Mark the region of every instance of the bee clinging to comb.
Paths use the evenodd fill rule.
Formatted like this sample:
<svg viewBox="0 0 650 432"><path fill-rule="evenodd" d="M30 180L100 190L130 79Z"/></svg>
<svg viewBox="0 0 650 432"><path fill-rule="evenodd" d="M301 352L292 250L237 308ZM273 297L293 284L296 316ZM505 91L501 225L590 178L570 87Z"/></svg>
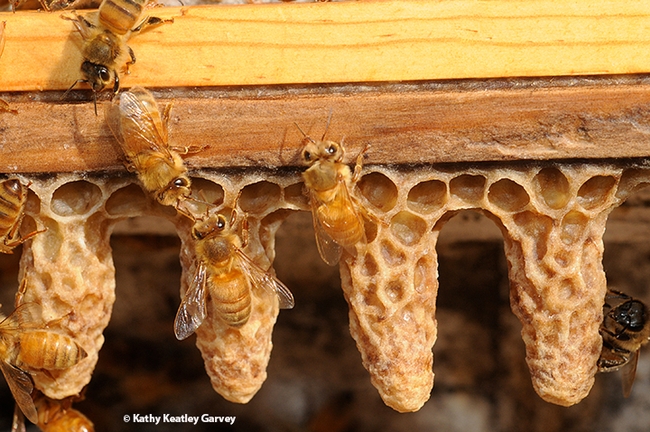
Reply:
<svg viewBox="0 0 650 432"><path fill-rule="evenodd" d="M336 265L339 261L343 247L351 256L356 256L356 244L366 244L366 238L361 208L351 193L361 174L363 154L367 147L358 155L354 171L347 165L342 162L345 154L343 140L339 143L325 139L331 116L331 112L325 132L320 140L313 140L296 125L300 131L304 135L302 155L302 161L310 167L303 172L303 178L309 197L317 246L321 257L329 265Z"/></svg>

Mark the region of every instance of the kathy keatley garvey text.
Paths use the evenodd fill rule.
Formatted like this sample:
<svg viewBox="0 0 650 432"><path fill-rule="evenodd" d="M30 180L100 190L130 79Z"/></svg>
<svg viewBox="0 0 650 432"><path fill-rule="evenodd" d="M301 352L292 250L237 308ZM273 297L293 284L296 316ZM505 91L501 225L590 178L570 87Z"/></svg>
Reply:
<svg viewBox="0 0 650 432"><path fill-rule="evenodd" d="M186 414L173 416L175 415L165 414L158 416L151 414L141 415L143 414L132 414L132 422L137 423L152 423L157 425L161 423L191 423L195 425L199 423L225 423L233 425L236 419L236 416L215 416L207 414L204 414L200 416L191 416ZM129 417L128 415L124 417L125 422L129 422Z"/></svg>

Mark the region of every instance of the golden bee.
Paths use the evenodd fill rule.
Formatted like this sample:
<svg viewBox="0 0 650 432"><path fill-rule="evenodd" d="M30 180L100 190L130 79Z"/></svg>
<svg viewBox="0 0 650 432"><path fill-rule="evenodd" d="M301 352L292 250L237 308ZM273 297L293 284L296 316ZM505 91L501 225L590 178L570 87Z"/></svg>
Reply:
<svg viewBox="0 0 650 432"><path fill-rule="evenodd" d="M38 419L37 426L44 432L94 432L94 425L86 416L79 411L72 408L73 401L80 399L75 396L59 400L52 399L44 395L36 390L33 399L38 415ZM15 410L12 431L21 432L26 432L24 418L19 410Z"/></svg>
<svg viewBox="0 0 650 432"><path fill-rule="evenodd" d="M61 17L72 22L84 41L82 52L84 60L81 67L83 78L75 82L69 90L81 82L89 84L92 89L96 107L96 94L101 91L112 82L114 94L118 91L120 86L119 75L117 71L118 65L125 64L125 70L128 74L129 67L137 61L133 50L125 43L131 36L146 27L174 21L153 17L143 17L145 7L150 4L153 0L103 0L98 10L91 21L75 13L73 17L62 15Z"/></svg>
<svg viewBox="0 0 650 432"><path fill-rule="evenodd" d="M114 98L113 102L106 107L105 119L124 152L128 162L126 166L129 171L135 171L144 187L161 204L174 206L179 210L179 204L190 196L190 179L187 174L187 170L179 153L180 149L170 147L168 140L168 124L171 104L167 105L161 113L152 94L139 86L122 93Z"/></svg>
<svg viewBox="0 0 650 432"><path fill-rule="evenodd" d="M599 372L611 372L621 369L623 373L623 392L625 397L629 396L635 377L640 348L650 341L650 311L645 304L619 291L609 289L606 298L604 319L599 331L603 340L603 346L598 363Z"/></svg>
<svg viewBox="0 0 650 432"><path fill-rule="evenodd" d="M320 140L314 140L303 132L305 145L302 151L303 162L310 167L302 173L309 197L317 246L321 257L329 265L334 266L339 262L343 247L351 256L356 256L356 244L366 244L366 237L364 227L364 221L358 204L350 192L358 180L362 169L362 160L365 149L358 155L354 171L351 173L350 167L342 162L345 152L343 145L332 141L324 140L327 129Z"/></svg>
<svg viewBox="0 0 650 432"><path fill-rule="evenodd" d="M242 249L247 244L247 227L244 221L242 230L244 242L235 231L236 212L234 210L230 222L220 213L207 214L201 219L197 219L192 229L192 236L195 241L195 250L197 261L196 270L179 308L174 325L176 337L180 340L187 338L201 325L207 315L207 302L209 298L220 317L232 327L242 327L248 320L251 313L251 289L266 290L276 293L280 308L289 309L294 306L293 296L286 286L271 274L263 270L246 255Z"/></svg>
<svg viewBox="0 0 650 432"><path fill-rule="evenodd" d="M21 244L30 238L43 231L37 230L22 237L19 232L24 215L24 210L28 192L28 186L24 185L17 179L7 179L0 182L0 252L5 253L12 253L12 249Z"/></svg>
<svg viewBox="0 0 650 432"><path fill-rule="evenodd" d="M0 367L17 404L28 419L34 423L38 421L37 411L31 396L33 385L29 372L34 372L69 369L87 356L85 350L71 337L47 327L42 318L42 311L40 305L33 303L24 303L16 308L13 312L0 323Z"/></svg>

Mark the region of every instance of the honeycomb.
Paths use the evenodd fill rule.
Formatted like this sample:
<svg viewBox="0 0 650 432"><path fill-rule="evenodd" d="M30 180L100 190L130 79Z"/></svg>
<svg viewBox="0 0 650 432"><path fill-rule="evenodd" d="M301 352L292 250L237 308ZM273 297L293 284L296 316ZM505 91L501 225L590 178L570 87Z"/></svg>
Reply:
<svg viewBox="0 0 650 432"><path fill-rule="evenodd" d="M535 390L546 401L569 407L585 397L593 384L602 343L598 332L607 282L601 264L603 249L602 237L609 212L640 187L650 183L650 170L640 163L572 162L548 162L526 164L387 166L366 166L353 192L374 220L366 225L367 254L343 259L340 265L343 293L349 305L350 330L372 382L387 405L401 412L418 410L428 399L434 382L432 349L437 337L436 298L438 288L436 242L443 225L457 212L467 208L482 211L502 229L509 268L512 309L521 322L526 358ZM119 172L90 174L27 175L18 177L30 187L23 231L41 226L48 229L24 245L19 277L27 281L23 300L41 302L45 321L58 319L89 355L72 369L33 376L37 388L50 398L59 399L78 394L91 379L115 297L114 269L109 241L114 225L124 219L144 215L166 218L175 225L182 243L180 260L183 268L180 293L186 290L196 266L190 220L152 201L141 189L135 176ZM292 211L309 211L300 169L286 168L275 170L241 169L191 171L194 192L229 213L234 207L248 218L250 240L244 252L263 268L273 270L275 232ZM195 334L213 388L227 400L242 403L249 401L263 384L272 347L272 330L279 311L272 293L254 291L250 321L240 328L229 327L211 313Z"/></svg>

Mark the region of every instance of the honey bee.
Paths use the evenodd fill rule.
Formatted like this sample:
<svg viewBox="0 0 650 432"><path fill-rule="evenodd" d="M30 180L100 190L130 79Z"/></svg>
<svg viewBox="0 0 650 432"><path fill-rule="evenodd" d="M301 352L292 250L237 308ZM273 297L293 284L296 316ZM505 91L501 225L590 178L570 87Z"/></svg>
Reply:
<svg viewBox="0 0 650 432"><path fill-rule="evenodd" d="M182 340L190 336L202 323L208 314L206 304L208 295L220 317L232 327L242 327L248 320L251 313L251 289L269 290L277 294L280 308L289 309L295 305L292 294L284 284L253 262L241 249L247 244L247 225L243 223L244 242L234 230L236 214L234 209L230 222L222 214L214 213L196 221L192 229L192 236L195 241L195 251L197 259L197 266L191 283L182 301L175 319L174 328L177 339Z"/></svg>
<svg viewBox="0 0 650 432"><path fill-rule="evenodd" d="M82 52L84 60L81 66L83 78L78 80L70 87L69 91L81 82L88 83L92 88L96 114L96 95L113 81L113 94L118 92L120 85L119 76L116 69L118 64L125 64L125 72L128 73L129 67L137 61L133 51L126 43L133 33L137 33L146 27L174 21L166 20L156 17L142 17L144 10L153 0L103 0L96 15L92 22L74 13L73 18L62 14L61 18L72 21L84 42Z"/></svg>
<svg viewBox="0 0 650 432"><path fill-rule="evenodd" d="M319 141L309 137L298 127L304 137L305 146L302 151L303 162L310 167L303 172L303 179L309 195L316 241L321 258L329 265L334 266L339 262L343 247L351 256L356 256L355 244L366 244L366 237L364 227L364 221L360 211L360 207L350 192L358 180L361 172L363 155L367 147L358 156L353 174L349 166L341 162L345 153L343 144L324 140L327 129Z"/></svg>
<svg viewBox="0 0 650 432"><path fill-rule="evenodd" d="M611 372L621 369L623 373L622 383L624 396L629 397L635 377L640 348L650 341L650 311L645 304L619 291L608 289L605 306L606 311L603 322L599 330L603 340L603 345L600 357L598 361L598 368L600 372ZM619 303L615 305L610 304L613 299Z"/></svg>
<svg viewBox="0 0 650 432"><path fill-rule="evenodd" d="M34 387L29 372L47 371L68 369L87 357L87 353L71 337L48 328L42 319L42 313L40 305L33 303L24 303L16 308L13 312L0 323L0 367L16 402L26 417L33 423L38 423L37 411L31 396Z"/></svg>
<svg viewBox="0 0 650 432"><path fill-rule="evenodd" d="M40 392L36 391L33 399L38 415L38 419L37 426L44 432L94 432L94 425L86 416L79 411L72 408L72 404L73 400L80 399L76 396L69 397L62 400L54 400L44 395ZM12 432L26 432L24 418L21 414L20 410L16 410L14 417L12 428Z"/></svg>
<svg viewBox="0 0 650 432"><path fill-rule="evenodd" d="M20 235L19 231L24 215L24 209L27 198L28 186L24 185L17 179L7 179L0 182L0 252L5 253L12 253L12 249L39 233L44 231L37 230L24 236Z"/></svg>
<svg viewBox="0 0 650 432"><path fill-rule="evenodd" d="M151 93L140 87L134 87L129 91L123 92L106 107L105 119L124 152L128 162L126 166L129 171L135 171L144 187L162 205L172 205L179 209L179 203L189 197L191 184L185 165L176 148L169 147L168 138L168 123L171 104L167 105L161 114Z"/></svg>

